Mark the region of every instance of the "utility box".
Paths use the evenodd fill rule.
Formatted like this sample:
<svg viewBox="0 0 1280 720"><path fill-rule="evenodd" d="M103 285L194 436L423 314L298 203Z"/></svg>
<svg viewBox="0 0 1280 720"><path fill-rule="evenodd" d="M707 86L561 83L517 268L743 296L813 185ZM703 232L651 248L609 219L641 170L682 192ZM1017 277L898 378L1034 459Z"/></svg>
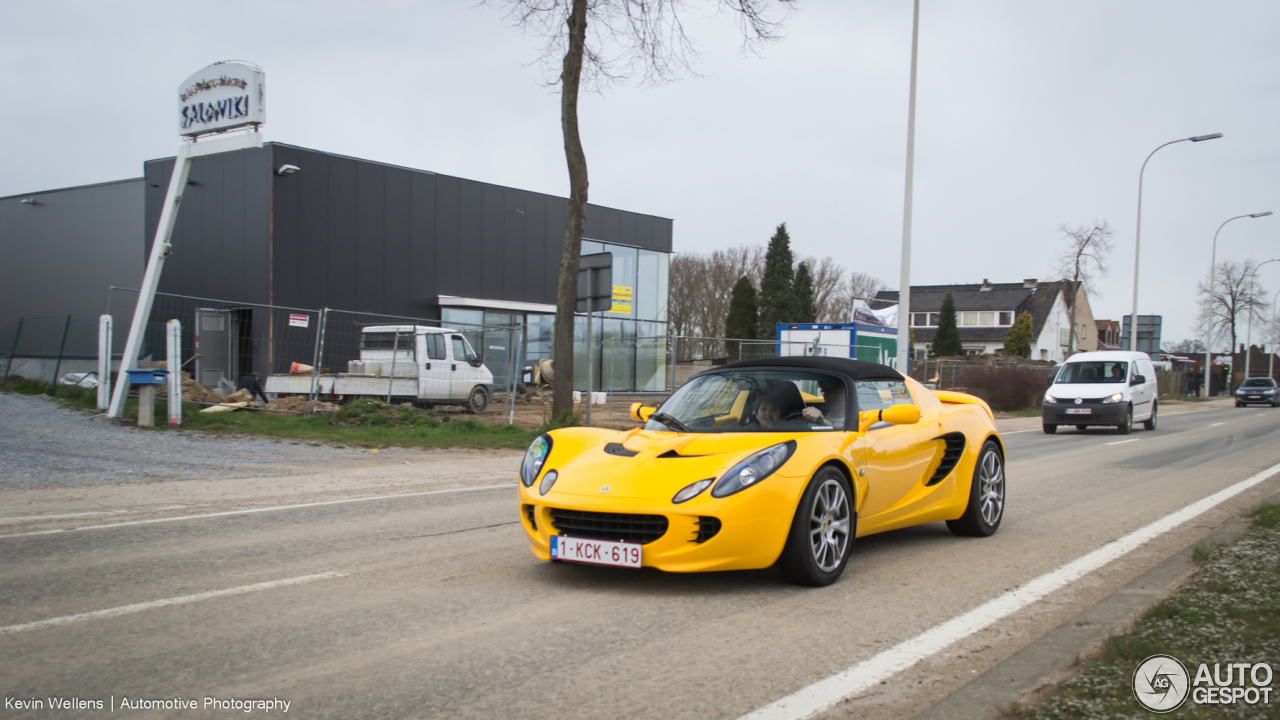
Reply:
<svg viewBox="0 0 1280 720"><path fill-rule="evenodd" d="M777 323L778 356L818 356L847 358L897 367L897 329L858 323L823 323L813 324Z"/></svg>

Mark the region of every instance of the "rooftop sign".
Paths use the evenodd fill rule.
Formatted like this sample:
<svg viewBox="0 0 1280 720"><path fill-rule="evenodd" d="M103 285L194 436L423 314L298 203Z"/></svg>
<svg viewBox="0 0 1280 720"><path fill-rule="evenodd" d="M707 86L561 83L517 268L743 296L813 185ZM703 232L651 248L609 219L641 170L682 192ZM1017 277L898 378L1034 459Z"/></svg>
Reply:
<svg viewBox="0 0 1280 720"><path fill-rule="evenodd" d="M179 113L180 135L195 136L265 123L265 75L261 69L250 64L235 62L219 62L206 67L187 78L179 87Z"/></svg>

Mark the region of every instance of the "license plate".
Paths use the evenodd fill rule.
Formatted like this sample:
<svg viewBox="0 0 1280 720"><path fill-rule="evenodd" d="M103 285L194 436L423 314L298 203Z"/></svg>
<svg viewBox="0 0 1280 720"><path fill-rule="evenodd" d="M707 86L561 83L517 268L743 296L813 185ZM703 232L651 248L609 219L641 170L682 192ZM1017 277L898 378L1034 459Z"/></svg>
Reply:
<svg viewBox="0 0 1280 720"><path fill-rule="evenodd" d="M1066 408L1066 414L1077 415L1090 415L1093 411L1089 408Z"/></svg>
<svg viewBox="0 0 1280 720"><path fill-rule="evenodd" d="M550 553L552 558L564 561L601 565L641 568L641 544L613 541L590 540L557 535L551 537Z"/></svg>
<svg viewBox="0 0 1280 720"><path fill-rule="evenodd" d="M1253 400L1259 400L1262 398L1259 396L1249 396L1248 399Z"/></svg>

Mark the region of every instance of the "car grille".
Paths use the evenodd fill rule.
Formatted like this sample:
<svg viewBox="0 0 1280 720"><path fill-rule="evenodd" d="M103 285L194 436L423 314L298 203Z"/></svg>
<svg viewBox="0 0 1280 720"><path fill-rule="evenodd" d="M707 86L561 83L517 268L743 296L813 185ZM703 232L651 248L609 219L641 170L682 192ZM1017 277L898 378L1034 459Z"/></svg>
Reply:
<svg viewBox="0 0 1280 720"><path fill-rule="evenodd" d="M648 543L655 541L665 534L668 528L668 519L664 516L621 513L603 513L551 508L550 512L553 524L561 533L580 538L603 540Z"/></svg>
<svg viewBox="0 0 1280 720"><path fill-rule="evenodd" d="M526 517L532 530L536 532L537 527L535 507L530 504L524 504L523 508Z"/></svg>
<svg viewBox="0 0 1280 720"><path fill-rule="evenodd" d="M715 536L721 530L721 522L718 518L703 516L698 516L698 529L695 536L694 542L699 543L703 543Z"/></svg>

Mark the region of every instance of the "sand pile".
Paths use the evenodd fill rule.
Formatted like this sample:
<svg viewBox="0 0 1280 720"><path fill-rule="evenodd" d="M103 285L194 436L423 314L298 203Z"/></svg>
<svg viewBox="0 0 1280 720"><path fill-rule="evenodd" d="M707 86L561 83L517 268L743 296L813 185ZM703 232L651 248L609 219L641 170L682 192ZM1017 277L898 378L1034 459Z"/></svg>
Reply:
<svg viewBox="0 0 1280 720"><path fill-rule="evenodd" d="M266 410L271 410L306 413L310 410L310 400L304 396L292 396L272 401L266 405ZM315 405L315 411L319 413L335 412L341 408L336 405L318 400Z"/></svg>

